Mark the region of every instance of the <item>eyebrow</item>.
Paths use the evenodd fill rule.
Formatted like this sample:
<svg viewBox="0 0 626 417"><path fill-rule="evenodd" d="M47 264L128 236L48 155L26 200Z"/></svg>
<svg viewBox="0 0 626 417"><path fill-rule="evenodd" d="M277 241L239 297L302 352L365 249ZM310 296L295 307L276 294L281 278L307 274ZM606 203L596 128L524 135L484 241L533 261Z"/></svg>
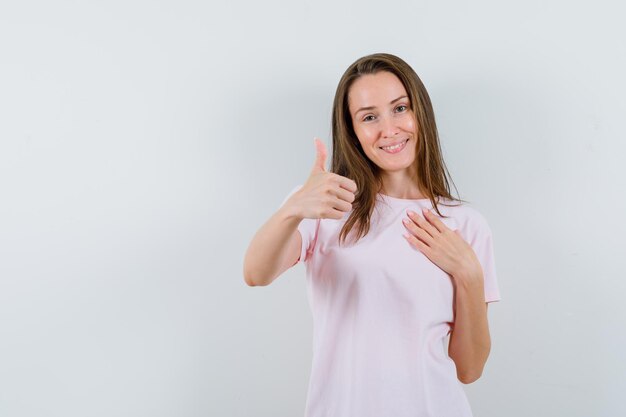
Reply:
<svg viewBox="0 0 626 417"><path fill-rule="evenodd" d="M362 111L367 110L372 110L376 108L375 106L370 106L366 107L362 107L358 109L355 113L355 115ZM400 97L399 97L391 101L389 104L392 104L399 100L403 99L404 98L409 98L405 95Z"/></svg>

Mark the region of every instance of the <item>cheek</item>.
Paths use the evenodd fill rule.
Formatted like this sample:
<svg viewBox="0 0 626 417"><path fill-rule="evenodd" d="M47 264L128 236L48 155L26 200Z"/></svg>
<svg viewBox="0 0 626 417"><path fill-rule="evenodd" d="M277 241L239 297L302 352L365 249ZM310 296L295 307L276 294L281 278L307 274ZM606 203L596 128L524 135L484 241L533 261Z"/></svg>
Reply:
<svg viewBox="0 0 626 417"><path fill-rule="evenodd" d="M416 132L416 124L413 115L410 115L408 113L405 122L406 130L413 132Z"/></svg>
<svg viewBox="0 0 626 417"><path fill-rule="evenodd" d="M357 128L355 128L355 132L359 141L363 147L366 147L374 142L376 138L372 129L365 128L361 127Z"/></svg>

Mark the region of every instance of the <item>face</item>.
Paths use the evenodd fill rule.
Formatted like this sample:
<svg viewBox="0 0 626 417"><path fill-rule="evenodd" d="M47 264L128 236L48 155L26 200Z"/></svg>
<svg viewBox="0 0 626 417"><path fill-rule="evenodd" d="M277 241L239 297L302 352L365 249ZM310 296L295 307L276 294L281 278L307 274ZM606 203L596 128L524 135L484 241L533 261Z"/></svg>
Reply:
<svg viewBox="0 0 626 417"><path fill-rule="evenodd" d="M375 74L370 74L359 77L351 86L348 93L348 102L354 130L363 149L368 158L387 173L405 171L408 175L413 169L413 163L415 159L417 134L416 125L412 108L408 95L401 81L393 73L382 71Z"/></svg>

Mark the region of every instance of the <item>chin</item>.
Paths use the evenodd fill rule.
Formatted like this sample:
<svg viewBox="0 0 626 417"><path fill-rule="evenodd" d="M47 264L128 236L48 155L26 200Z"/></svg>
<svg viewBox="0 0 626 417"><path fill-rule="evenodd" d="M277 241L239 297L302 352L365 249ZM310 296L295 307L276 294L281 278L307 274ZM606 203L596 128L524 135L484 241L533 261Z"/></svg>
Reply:
<svg viewBox="0 0 626 417"><path fill-rule="evenodd" d="M400 161L396 164L377 164L379 168L380 168L387 171L399 171L408 169L412 166L414 165L415 159L416 158L412 158L410 161L406 161L402 162Z"/></svg>

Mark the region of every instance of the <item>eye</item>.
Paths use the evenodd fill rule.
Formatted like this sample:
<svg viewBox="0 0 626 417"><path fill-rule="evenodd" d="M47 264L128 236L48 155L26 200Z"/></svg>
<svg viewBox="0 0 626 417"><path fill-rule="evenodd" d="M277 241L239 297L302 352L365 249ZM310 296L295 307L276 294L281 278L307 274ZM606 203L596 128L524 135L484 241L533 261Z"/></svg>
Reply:
<svg viewBox="0 0 626 417"><path fill-rule="evenodd" d="M375 116L371 115L366 116L363 120L364 121L370 121L374 119L369 119L370 117L372 118Z"/></svg>
<svg viewBox="0 0 626 417"><path fill-rule="evenodd" d="M400 112L406 111L407 110L407 106L403 105L399 105L396 109L397 110Z"/></svg>

